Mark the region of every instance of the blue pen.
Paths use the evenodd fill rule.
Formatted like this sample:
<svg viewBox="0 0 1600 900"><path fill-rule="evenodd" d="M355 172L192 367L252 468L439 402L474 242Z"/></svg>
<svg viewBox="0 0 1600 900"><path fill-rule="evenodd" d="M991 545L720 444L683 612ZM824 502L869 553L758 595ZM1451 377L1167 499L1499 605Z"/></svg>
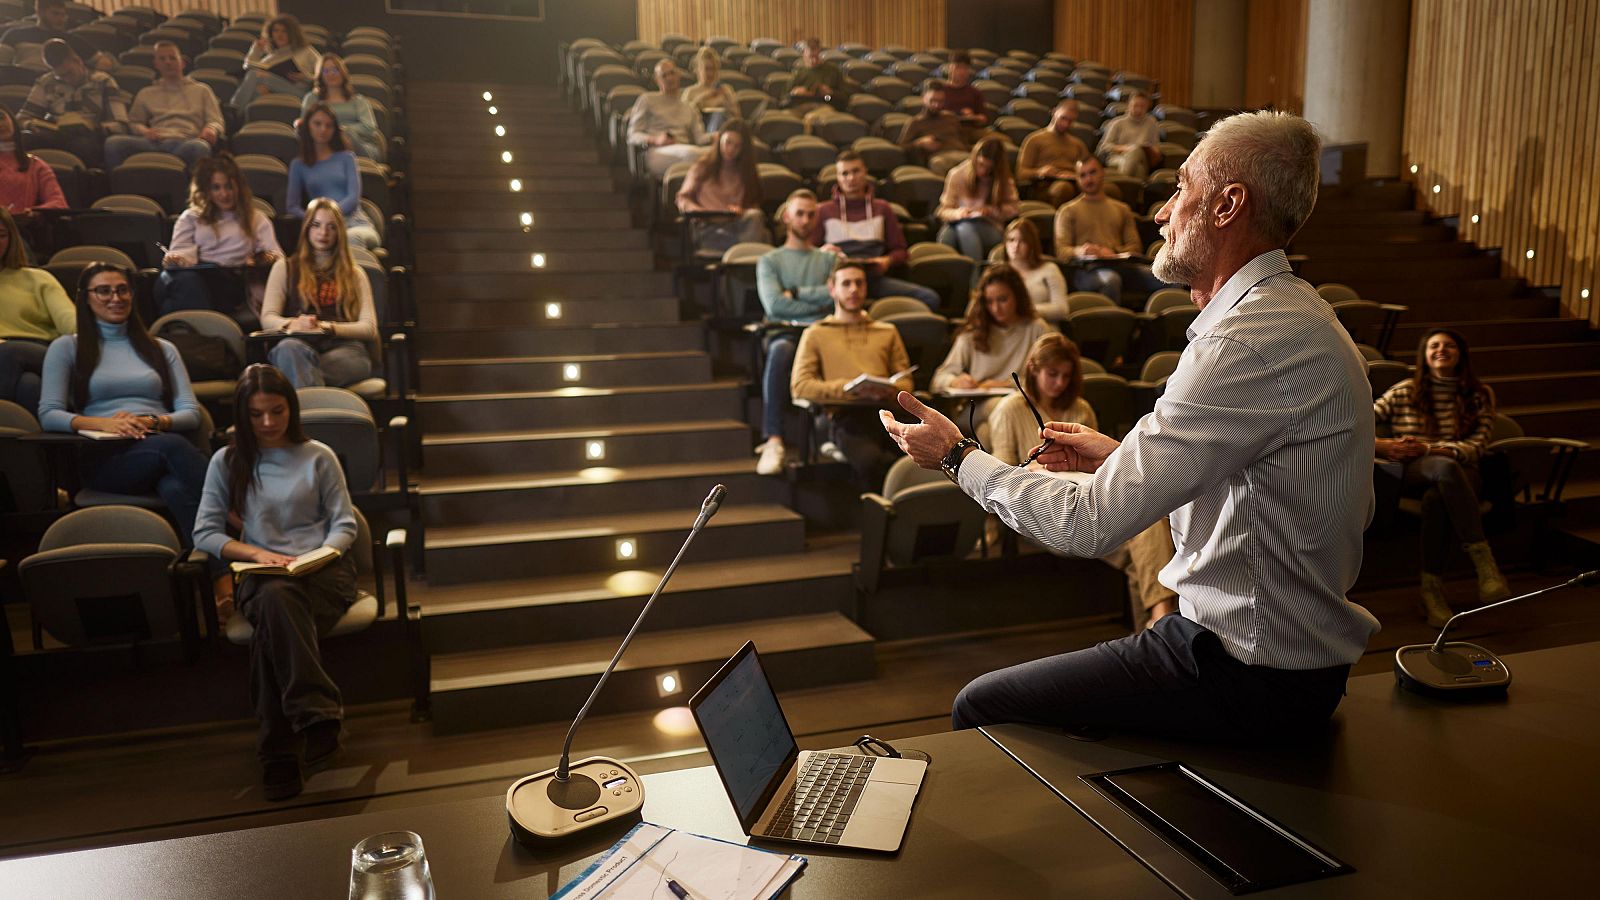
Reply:
<svg viewBox="0 0 1600 900"><path fill-rule="evenodd" d="M668 888L679 900L689 900L689 892L674 880L669 879L665 882Z"/></svg>

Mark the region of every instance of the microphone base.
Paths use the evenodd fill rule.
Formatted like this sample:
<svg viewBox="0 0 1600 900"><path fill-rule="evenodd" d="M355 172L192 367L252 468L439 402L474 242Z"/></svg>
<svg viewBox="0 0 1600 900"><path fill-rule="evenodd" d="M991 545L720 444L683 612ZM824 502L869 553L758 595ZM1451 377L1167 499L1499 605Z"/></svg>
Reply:
<svg viewBox="0 0 1600 900"><path fill-rule="evenodd" d="M1511 672L1504 662L1487 649L1473 643L1452 641L1445 644L1440 652L1435 652L1430 644L1407 645L1400 648L1395 652L1394 671L1400 687L1423 695L1456 699L1472 699L1505 694L1511 681Z"/></svg>
<svg viewBox="0 0 1600 900"><path fill-rule="evenodd" d="M595 756L571 763L566 783L556 780L556 767L522 778L507 789L506 806L511 831L518 841L530 847L536 847L613 824L620 820L637 820L644 798L642 779L630 768L616 759Z"/></svg>

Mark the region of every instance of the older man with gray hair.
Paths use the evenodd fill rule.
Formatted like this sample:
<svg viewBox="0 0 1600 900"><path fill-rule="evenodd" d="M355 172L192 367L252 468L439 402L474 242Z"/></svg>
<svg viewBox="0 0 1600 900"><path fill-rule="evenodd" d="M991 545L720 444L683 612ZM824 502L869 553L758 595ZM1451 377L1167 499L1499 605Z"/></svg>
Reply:
<svg viewBox="0 0 1600 900"><path fill-rule="evenodd" d="M1317 195L1320 140L1310 123L1293 115L1268 112L1236 115L1214 125L1180 172L1178 193L1158 216L1166 243L1154 262L1156 276L1188 285L1201 313L1164 395L1121 443L1079 425L1051 422L1043 430L1042 473L1006 466L966 440L951 422L905 393L899 400L920 424L884 423L900 445L924 468L939 466L973 498L1022 533L1066 554L1091 558L1108 552L1164 515L1170 517L1176 553L1158 578L1179 595L1179 611L1135 636L989 673L968 684L953 704L955 727L1015 722L1230 739L1278 736L1317 729L1339 704L1350 666L1360 657L1379 622L1345 597L1361 568L1363 531L1371 516L1373 418L1364 362L1349 337L1310 285L1292 275L1283 249L1311 212Z"/></svg>

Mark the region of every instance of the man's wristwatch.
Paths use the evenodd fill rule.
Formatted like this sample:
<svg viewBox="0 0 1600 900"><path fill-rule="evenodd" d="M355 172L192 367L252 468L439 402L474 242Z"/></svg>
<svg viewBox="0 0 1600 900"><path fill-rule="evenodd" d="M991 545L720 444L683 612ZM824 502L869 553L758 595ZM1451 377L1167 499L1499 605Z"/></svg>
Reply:
<svg viewBox="0 0 1600 900"><path fill-rule="evenodd" d="M945 475L953 482L957 481L959 468L964 459L967 448L983 449L981 443L973 438L963 438L953 445L950 451L946 454L941 462L941 467Z"/></svg>
<svg viewBox="0 0 1600 900"><path fill-rule="evenodd" d="M142 416L148 423L150 431L155 432L160 432L160 416L152 414L145 414Z"/></svg>

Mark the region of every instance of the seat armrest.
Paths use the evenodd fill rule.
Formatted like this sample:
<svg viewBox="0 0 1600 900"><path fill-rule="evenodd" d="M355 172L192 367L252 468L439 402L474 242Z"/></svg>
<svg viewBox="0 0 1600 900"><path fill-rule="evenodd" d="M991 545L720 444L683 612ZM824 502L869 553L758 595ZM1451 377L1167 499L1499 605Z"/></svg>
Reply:
<svg viewBox="0 0 1600 900"><path fill-rule="evenodd" d="M889 500L876 493L865 493L860 496L862 506L861 513L861 551L857 579L861 590L870 595L877 590L884 561L887 531L894 514L893 506Z"/></svg>

